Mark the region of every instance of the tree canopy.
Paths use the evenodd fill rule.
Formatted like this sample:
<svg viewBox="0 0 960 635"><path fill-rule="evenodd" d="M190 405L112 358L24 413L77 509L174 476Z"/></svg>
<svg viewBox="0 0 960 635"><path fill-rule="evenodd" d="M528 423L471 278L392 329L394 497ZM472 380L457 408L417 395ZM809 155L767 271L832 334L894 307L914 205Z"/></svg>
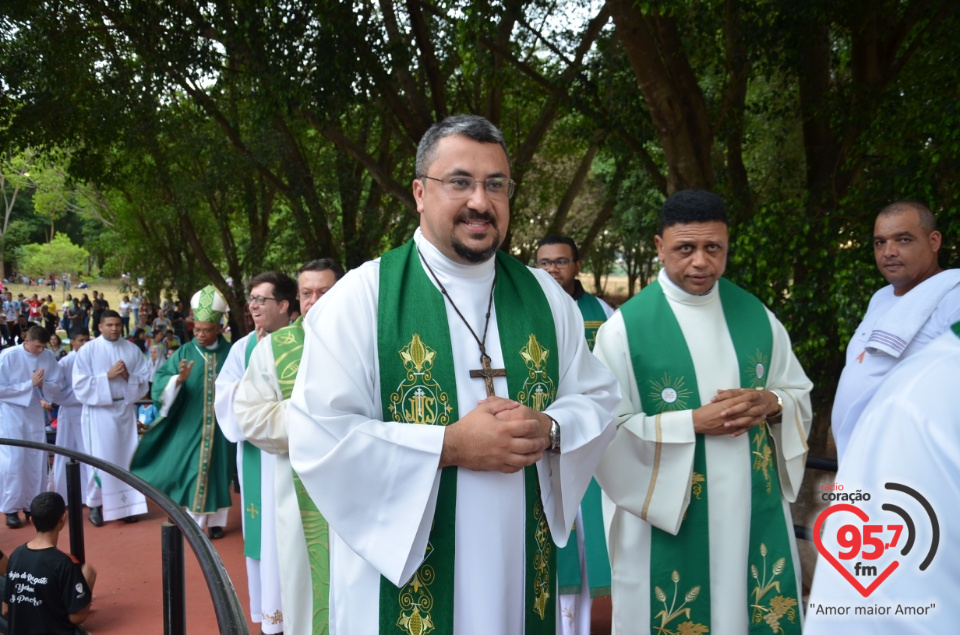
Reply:
<svg viewBox="0 0 960 635"><path fill-rule="evenodd" d="M619 0L543 0L265 3L80 0L69 3L17 3L0 17L1 138L5 148L62 147L66 176L95 190L110 261L137 262L154 285L173 285L187 293L209 279L228 295L236 316L242 302L242 285L226 285L268 267L291 269L308 257L331 256L352 267L407 239L417 223L410 187L416 143L430 124L451 113L474 112L502 127L512 154L512 177L519 183L506 249L527 260L540 236L561 231L578 237L593 271L602 272L616 259L629 277L631 293L652 275L657 210L664 197L681 188L702 187L721 193L730 206L733 241L728 275L759 295L786 323L805 367L817 385L818 414L826 415L843 360L842 350L872 292L884 282L871 262L870 235L875 211L896 198L920 198L937 211L946 240L942 265L957 265L959 137L960 6L948 0L827 1L686 0L679 2ZM822 417L815 437L823 440L827 420Z"/></svg>

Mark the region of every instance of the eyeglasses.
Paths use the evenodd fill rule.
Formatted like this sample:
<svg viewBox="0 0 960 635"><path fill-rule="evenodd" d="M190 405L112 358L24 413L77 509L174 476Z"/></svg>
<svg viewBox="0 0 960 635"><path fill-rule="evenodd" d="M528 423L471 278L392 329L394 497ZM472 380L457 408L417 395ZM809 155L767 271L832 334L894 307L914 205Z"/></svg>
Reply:
<svg viewBox="0 0 960 635"><path fill-rule="evenodd" d="M298 291L297 300L309 300L314 298L319 299L329 291L329 289L317 290L313 290L306 289Z"/></svg>
<svg viewBox="0 0 960 635"><path fill-rule="evenodd" d="M268 300L280 302L276 298L263 296L249 296L248 301L251 305L264 306Z"/></svg>
<svg viewBox="0 0 960 635"><path fill-rule="evenodd" d="M573 261L570 258L562 257L555 259L541 259L536 261L536 266L541 269L548 270L551 266L555 266L559 269L565 269L571 265Z"/></svg>
<svg viewBox="0 0 960 635"><path fill-rule="evenodd" d="M459 175L447 177L441 179L421 174L419 178L432 180L440 182L443 190L451 198L465 198L470 196L478 183L483 185L486 195L492 199L505 200L511 198L515 190L516 182L506 177L494 177L484 180L478 180L469 176Z"/></svg>

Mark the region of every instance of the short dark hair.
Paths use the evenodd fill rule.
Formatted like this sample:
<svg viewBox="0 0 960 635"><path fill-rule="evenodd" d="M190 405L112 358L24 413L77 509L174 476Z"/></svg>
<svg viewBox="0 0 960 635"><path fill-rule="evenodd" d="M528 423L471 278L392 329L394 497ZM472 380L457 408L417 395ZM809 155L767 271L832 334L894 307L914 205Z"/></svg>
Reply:
<svg viewBox="0 0 960 635"><path fill-rule="evenodd" d="M81 326L81 327L71 329L70 336L71 341L79 336L84 336L89 337L89 331ZM142 330L141 328L137 330Z"/></svg>
<svg viewBox="0 0 960 635"><path fill-rule="evenodd" d="M676 192L666 199L660 212L658 233L662 235L665 229L677 224L701 223L717 221L728 224L725 204L721 198L712 192L701 189L687 189Z"/></svg>
<svg viewBox="0 0 960 635"><path fill-rule="evenodd" d="M920 226L928 235L937 229L937 223L936 218L932 211L924 204L918 201L912 200L901 200L892 203L883 208L879 213L877 217L889 216L899 214L911 210L915 210L918 214Z"/></svg>
<svg viewBox="0 0 960 635"><path fill-rule="evenodd" d="M288 306L287 315L289 315L295 311L299 313L299 303L297 299L298 291L298 286L296 282L286 274L276 271L267 271L254 276L250 282L250 290L261 284L268 283L273 286L273 293L278 302L283 301L288 301Z"/></svg>
<svg viewBox="0 0 960 635"><path fill-rule="evenodd" d="M567 245L571 248L573 256L573 260L577 262L581 261L579 249L575 241L571 237L560 235L552 235L540 239L538 243L538 248L547 245L562 244Z"/></svg>
<svg viewBox="0 0 960 635"><path fill-rule="evenodd" d="M58 492L43 492L35 497L30 504L30 511L34 528L39 532L49 532L56 528L57 524L64 514L66 507L63 497Z"/></svg>
<svg viewBox="0 0 960 635"><path fill-rule="evenodd" d="M101 325L106 319L110 318L114 318L121 319L119 313L116 311L111 309L107 309L102 312L100 319Z"/></svg>
<svg viewBox="0 0 960 635"><path fill-rule="evenodd" d="M318 272L328 270L332 271L336 280L340 280L344 274L343 268L334 260L330 258L318 258L310 261L301 266L297 273L298 277L302 273L310 271L316 271Z"/></svg>
<svg viewBox="0 0 960 635"><path fill-rule="evenodd" d="M448 117L430 127L420 140L416 155L416 173L417 179L426 176L426 172L435 159L435 151L437 143L443 138L456 135L464 136L480 143L495 143L500 145L507 157L509 166L510 158L502 132L488 120L478 115L461 114Z"/></svg>
<svg viewBox="0 0 960 635"><path fill-rule="evenodd" d="M33 325L26 332L25 340L38 342L46 346L49 342L50 336L49 332L41 326L37 325Z"/></svg>

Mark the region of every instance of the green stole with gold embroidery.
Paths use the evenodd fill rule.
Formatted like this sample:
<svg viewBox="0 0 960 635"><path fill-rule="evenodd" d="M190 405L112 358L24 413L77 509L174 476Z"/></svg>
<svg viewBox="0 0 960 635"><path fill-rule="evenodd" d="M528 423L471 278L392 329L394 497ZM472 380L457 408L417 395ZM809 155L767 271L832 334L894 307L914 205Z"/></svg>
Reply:
<svg viewBox="0 0 960 635"><path fill-rule="evenodd" d="M747 583L751 633L800 634L796 580L775 458L766 422L749 430L750 454L743 457L751 462L751 519L748 556L750 563ZM650 561L651 631L662 635L675 632L705 633L711 627L709 553L708 475L704 435L696 434L691 499L677 536L652 526ZM627 331L630 353L637 386L648 414L699 408L701 404L694 365L679 324L657 280L621 307ZM718 290L727 326L737 357L742 388L764 389L773 347L773 336L766 310L757 298L722 278Z"/></svg>
<svg viewBox="0 0 960 635"><path fill-rule="evenodd" d="M597 298L589 293L584 292L577 301L577 304L584 321L585 335L589 347L592 352L595 344L597 331L607 319L605 311Z"/></svg>
<svg viewBox="0 0 960 635"><path fill-rule="evenodd" d="M312 634L317 635L329 633L329 588L330 582L328 524L307 492L295 470L292 470L293 481L300 511L302 525L306 541L311 576L312 594ZM301 316L292 324L273 333L271 339L277 378L283 401L291 397L302 356L304 339L303 317Z"/></svg>
<svg viewBox="0 0 960 635"><path fill-rule="evenodd" d="M244 519L243 527L244 545L244 556L253 559L259 560L261 552L262 511L261 474L261 460L260 449L246 441L241 441L242 447L242 468ZM255 333L248 338L245 350L245 359L244 368L248 367L251 354L259 341Z"/></svg>
<svg viewBox="0 0 960 635"><path fill-rule="evenodd" d="M611 570L602 513L602 502L601 489L595 478L591 479L580 505L581 519L585 533L584 546L591 597L611 596ZM560 594L577 594L581 593L582 575L577 533L582 528L573 526L566 546L558 550L558 577ZM594 349L597 331L607 319L605 311L597 298L585 291L576 302L584 321L585 336L590 351Z"/></svg>
<svg viewBox="0 0 960 635"><path fill-rule="evenodd" d="M458 418L456 375L444 297L427 277L419 258L413 239L404 246L383 255L380 262L378 322L378 349L383 420L405 424L450 425ZM494 295L500 339L510 397L537 410L544 410L555 398L559 372L556 332L551 309L535 276L516 260L500 252L496 253L497 283ZM452 635L454 620L454 579L457 467L446 467L442 471L432 529L422 564L401 589L382 577L380 588L380 633ZM539 480L536 465L525 468L525 633L529 635L556 633L556 553L540 498Z"/></svg>

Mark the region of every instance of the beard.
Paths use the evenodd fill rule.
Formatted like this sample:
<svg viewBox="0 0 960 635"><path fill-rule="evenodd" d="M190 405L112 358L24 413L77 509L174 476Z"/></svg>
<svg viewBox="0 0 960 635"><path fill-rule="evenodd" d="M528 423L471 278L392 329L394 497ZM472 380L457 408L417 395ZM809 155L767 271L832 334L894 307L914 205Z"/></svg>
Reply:
<svg viewBox="0 0 960 635"><path fill-rule="evenodd" d="M472 211L460 212L455 219L455 223L471 220L482 220L490 223L493 241L486 247L478 249L469 246L454 235L451 239L451 245L455 253L466 261L473 263L480 263L485 262L495 255L501 243L501 238L495 218L489 214Z"/></svg>

